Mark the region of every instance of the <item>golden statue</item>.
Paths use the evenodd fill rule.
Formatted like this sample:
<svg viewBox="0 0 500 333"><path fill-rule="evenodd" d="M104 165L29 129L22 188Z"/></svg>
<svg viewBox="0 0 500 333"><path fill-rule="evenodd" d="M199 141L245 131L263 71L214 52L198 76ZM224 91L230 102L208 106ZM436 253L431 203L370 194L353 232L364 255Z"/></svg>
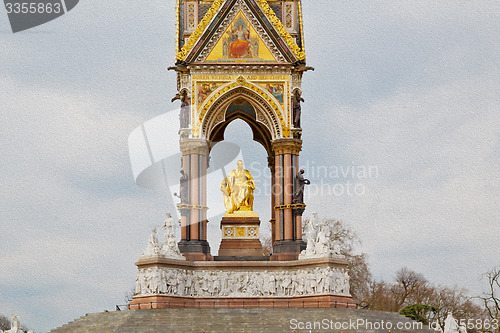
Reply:
<svg viewBox="0 0 500 333"><path fill-rule="evenodd" d="M223 193L225 206L227 214L232 214L236 212L246 211L253 212L253 201L254 199L253 192L255 188L255 184L252 176L250 172L243 168L243 161L239 160L237 163L237 169L232 170L227 177L223 179L220 189Z"/></svg>

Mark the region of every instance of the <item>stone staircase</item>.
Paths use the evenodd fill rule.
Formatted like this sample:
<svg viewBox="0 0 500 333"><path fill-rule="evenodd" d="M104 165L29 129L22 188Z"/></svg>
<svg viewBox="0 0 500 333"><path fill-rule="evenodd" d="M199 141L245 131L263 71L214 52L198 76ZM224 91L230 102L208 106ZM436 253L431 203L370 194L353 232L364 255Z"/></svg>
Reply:
<svg viewBox="0 0 500 333"><path fill-rule="evenodd" d="M348 333L355 332L378 333L398 332L409 333L417 332L432 333L427 326L417 327L418 323L396 313L354 309L316 308L284 308L279 309L267 308L234 308L232 309L169 309L129 310L89 314L51 331L55 333L82 333L86 332L99 333L139 333L196 332L217 333L221 332L240 333L253 333L262 332L266 333L293 332L299 333L314 332L341 332Z"/></svg>

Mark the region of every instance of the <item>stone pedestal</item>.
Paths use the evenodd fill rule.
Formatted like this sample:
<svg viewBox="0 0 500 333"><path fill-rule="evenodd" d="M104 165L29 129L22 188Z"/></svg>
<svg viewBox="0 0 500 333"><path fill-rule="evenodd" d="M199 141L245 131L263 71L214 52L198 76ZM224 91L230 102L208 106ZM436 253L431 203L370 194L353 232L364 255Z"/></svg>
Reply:
<svg viewBox="0 0 500 333"><path fill-rule="evenodd" d="M131 309L208 307L206 308L271 307L331 307L356 308L349 291L348 262L342 258L323 258L289 261L185 261L160 258L140 259L136 264L139 270L136 282L136 293L130 305Z"/></svg>
<svg viewBox="0 0 500 333"><path fill-rule="evenodd" d="M219 250L219 256L224 257L248 257L263 256L263 249L259 239L259 231L260 221L258 215L252 212L239 212L235 214L227 214L223 217L221 222L222 240Z"/></svg>
<svg viewBox="0 0 500 333"><path fill-rule="evenodd" d="M271 261L278 261L297 260L300 252L306 249L306 243L302 240L278 240L274 243L273 250L273 254L270 258Z"/></svg>
<svg viewBox="0 0 500 333"><path fill-rule="evenodd" d="M209 261L213 260L213 259L210 253L210 248L209 243L205 240L190 240L192 241L181 240L178 244L179 249L182 254L189 260L194 261Z"/></svg>

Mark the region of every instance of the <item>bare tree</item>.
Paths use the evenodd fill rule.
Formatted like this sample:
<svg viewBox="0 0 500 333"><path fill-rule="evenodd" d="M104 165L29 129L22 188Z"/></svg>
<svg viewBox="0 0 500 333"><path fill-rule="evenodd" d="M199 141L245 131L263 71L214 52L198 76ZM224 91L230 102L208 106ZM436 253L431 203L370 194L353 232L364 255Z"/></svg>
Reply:
<svg viewBox="0 0 500 333"><path fill-rule="evenodd" d="M394 294L396 303L399 308L413 304L418 303L418 299L421 298L420 294L424 291L428 284L428 282L422 274L413 271L408 269L406 266L397 271L396 276L396 284L393 289Z"/></svg>
<svg viewBox="0 0 500 333"><path fill-rule="evenodd" d="M395 283L389 283L382 281L371 281L368 294L360 306L373 310L396 312L406 309L405 315L413 311L420 309L417 314L421 316L421 321L428 322L436 320L443 324L448 311L452 311L456 319L461 320L478 319L483 317L483 310L477 305L472 302L465 289L454 287L454 288L434 286L421 274L413 271L405 267L397 271L395 279Z"/></svg>
<svg viewBox="0 0 500 333"><path fill-rule="evenodd" d="M340 245L341 250L342 254L347 256L354 255L355 250L356 246L361 244L360 240L356 233L352 229L352 228L341 221L332 219L325 219L323 223L330 225L332 232L330 240Z"/></svg>
<svg viewBox="0 0 500 333"><path fill-rule="evenodd" d="M11 320L5 316L4 315L0 315L0 330L9 330L11 327Z"/></svg>
<svg viewBox="0 0 500 333"><path fill-rule="evenodd" d="M436 309L433 320L437 320L443 325L448 312L452 312L456 320L461 320L476 319L482 317L483 309L479 306L473 303L468 295L466 289L455 286L456 287L435 287L435 293L431 300L429 305L431 305Z"/></svg>
<svg viewBox="0 0 500 333"><path fill-rule="evenodd" d="M357 252L357 245L361 243L355 232L347 225L340 221L332 219L327 219L322 222L330 225L332 231L330 240L340 245L341 252L349 262L350 290L352 296L358 307L374 310L399 312L406 307L406 313L415 313L419 315L421 321L428 322L436 320L443 324L448 311L452 311L456 319L461 320L480 319L484 318L484 309L472 302L465 289L454 287L450 288L433 285L421 274L404 267L397 271L394 283L382 281L374 281L367 262L366 254ZM489 273L490 290L481 298L489 311L491 320L498 319L499 314L500 294L500 270L497 269ZM468 329L471 333L475 331ZM495 333L500 333L497 329Z"/></svg>
<svg viewBox="0 0 500 333"><path fill-rule="evenodd" d="M331 227L330 241L337 243L340 247L341 252L346 258L349 263L350 293L358 306L365 307L368 305L370 296L370 288L372 281L372 276L366 258L366 254L362 253L357 253L357 246L361 244L361 242L357 235L350 226L338 220L332 219L325 219L323 222Z"/></svg>
<svg viewBox="0 0 500 333"><path fill-rule="evenodd" d="M370 297L367 303L366 308L373 310L393 312L396 312L400 310L397 300L394 296L396 291L394 291L395 285L388 283L384 281L372 281L370 285Z"/></svg>
<svg viewBox="0 0 500 333"><path fill-rule="evenodd" d="M370 297L370 288L372 280L372 276L366 259L366 255L364 253L359 255L347 254L346 257L349 263L350 291L353 299L359 307L364 308L368 306Z"/></svg>
<svg viewBox="0 0 500 333"><path fill-rule="evenodd" d="M500 268L496 268L491 271L485 274L488 284L488 291L483 293L483 295L477 298L482 300L486 313L490 320L496 320L498 324L500 320ZM497 324L495 331L493 332L500 333L500 329Z"/></svg>

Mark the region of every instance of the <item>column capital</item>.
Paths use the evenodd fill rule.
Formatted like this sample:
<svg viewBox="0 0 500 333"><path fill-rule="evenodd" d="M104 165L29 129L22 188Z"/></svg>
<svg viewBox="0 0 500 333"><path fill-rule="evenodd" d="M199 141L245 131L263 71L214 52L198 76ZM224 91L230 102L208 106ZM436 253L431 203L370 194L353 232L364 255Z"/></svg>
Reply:
<svg viewBox="0 0 500 333"><path fill-rule="evenodd" d="M300 152L302 148L302 140L298 139L280 139L272 141L272 149L275 154L278 155L288 154L299 155Z"/></svg>
<svg viewBox="0 0 500 333"><path fill-rule="evenodd" d="M274 173L275 169L275 156L273 155L274 156L269 156L268 159L268 166L272 173Z"/></svg>
<svg viewBox="0 0 500 333"><path fill-rule="evenodd" d="M180 140L180 149L183 155L196 154L204 155L208 155L209 153L209 141L204 139L184 139Z"/></svg>

